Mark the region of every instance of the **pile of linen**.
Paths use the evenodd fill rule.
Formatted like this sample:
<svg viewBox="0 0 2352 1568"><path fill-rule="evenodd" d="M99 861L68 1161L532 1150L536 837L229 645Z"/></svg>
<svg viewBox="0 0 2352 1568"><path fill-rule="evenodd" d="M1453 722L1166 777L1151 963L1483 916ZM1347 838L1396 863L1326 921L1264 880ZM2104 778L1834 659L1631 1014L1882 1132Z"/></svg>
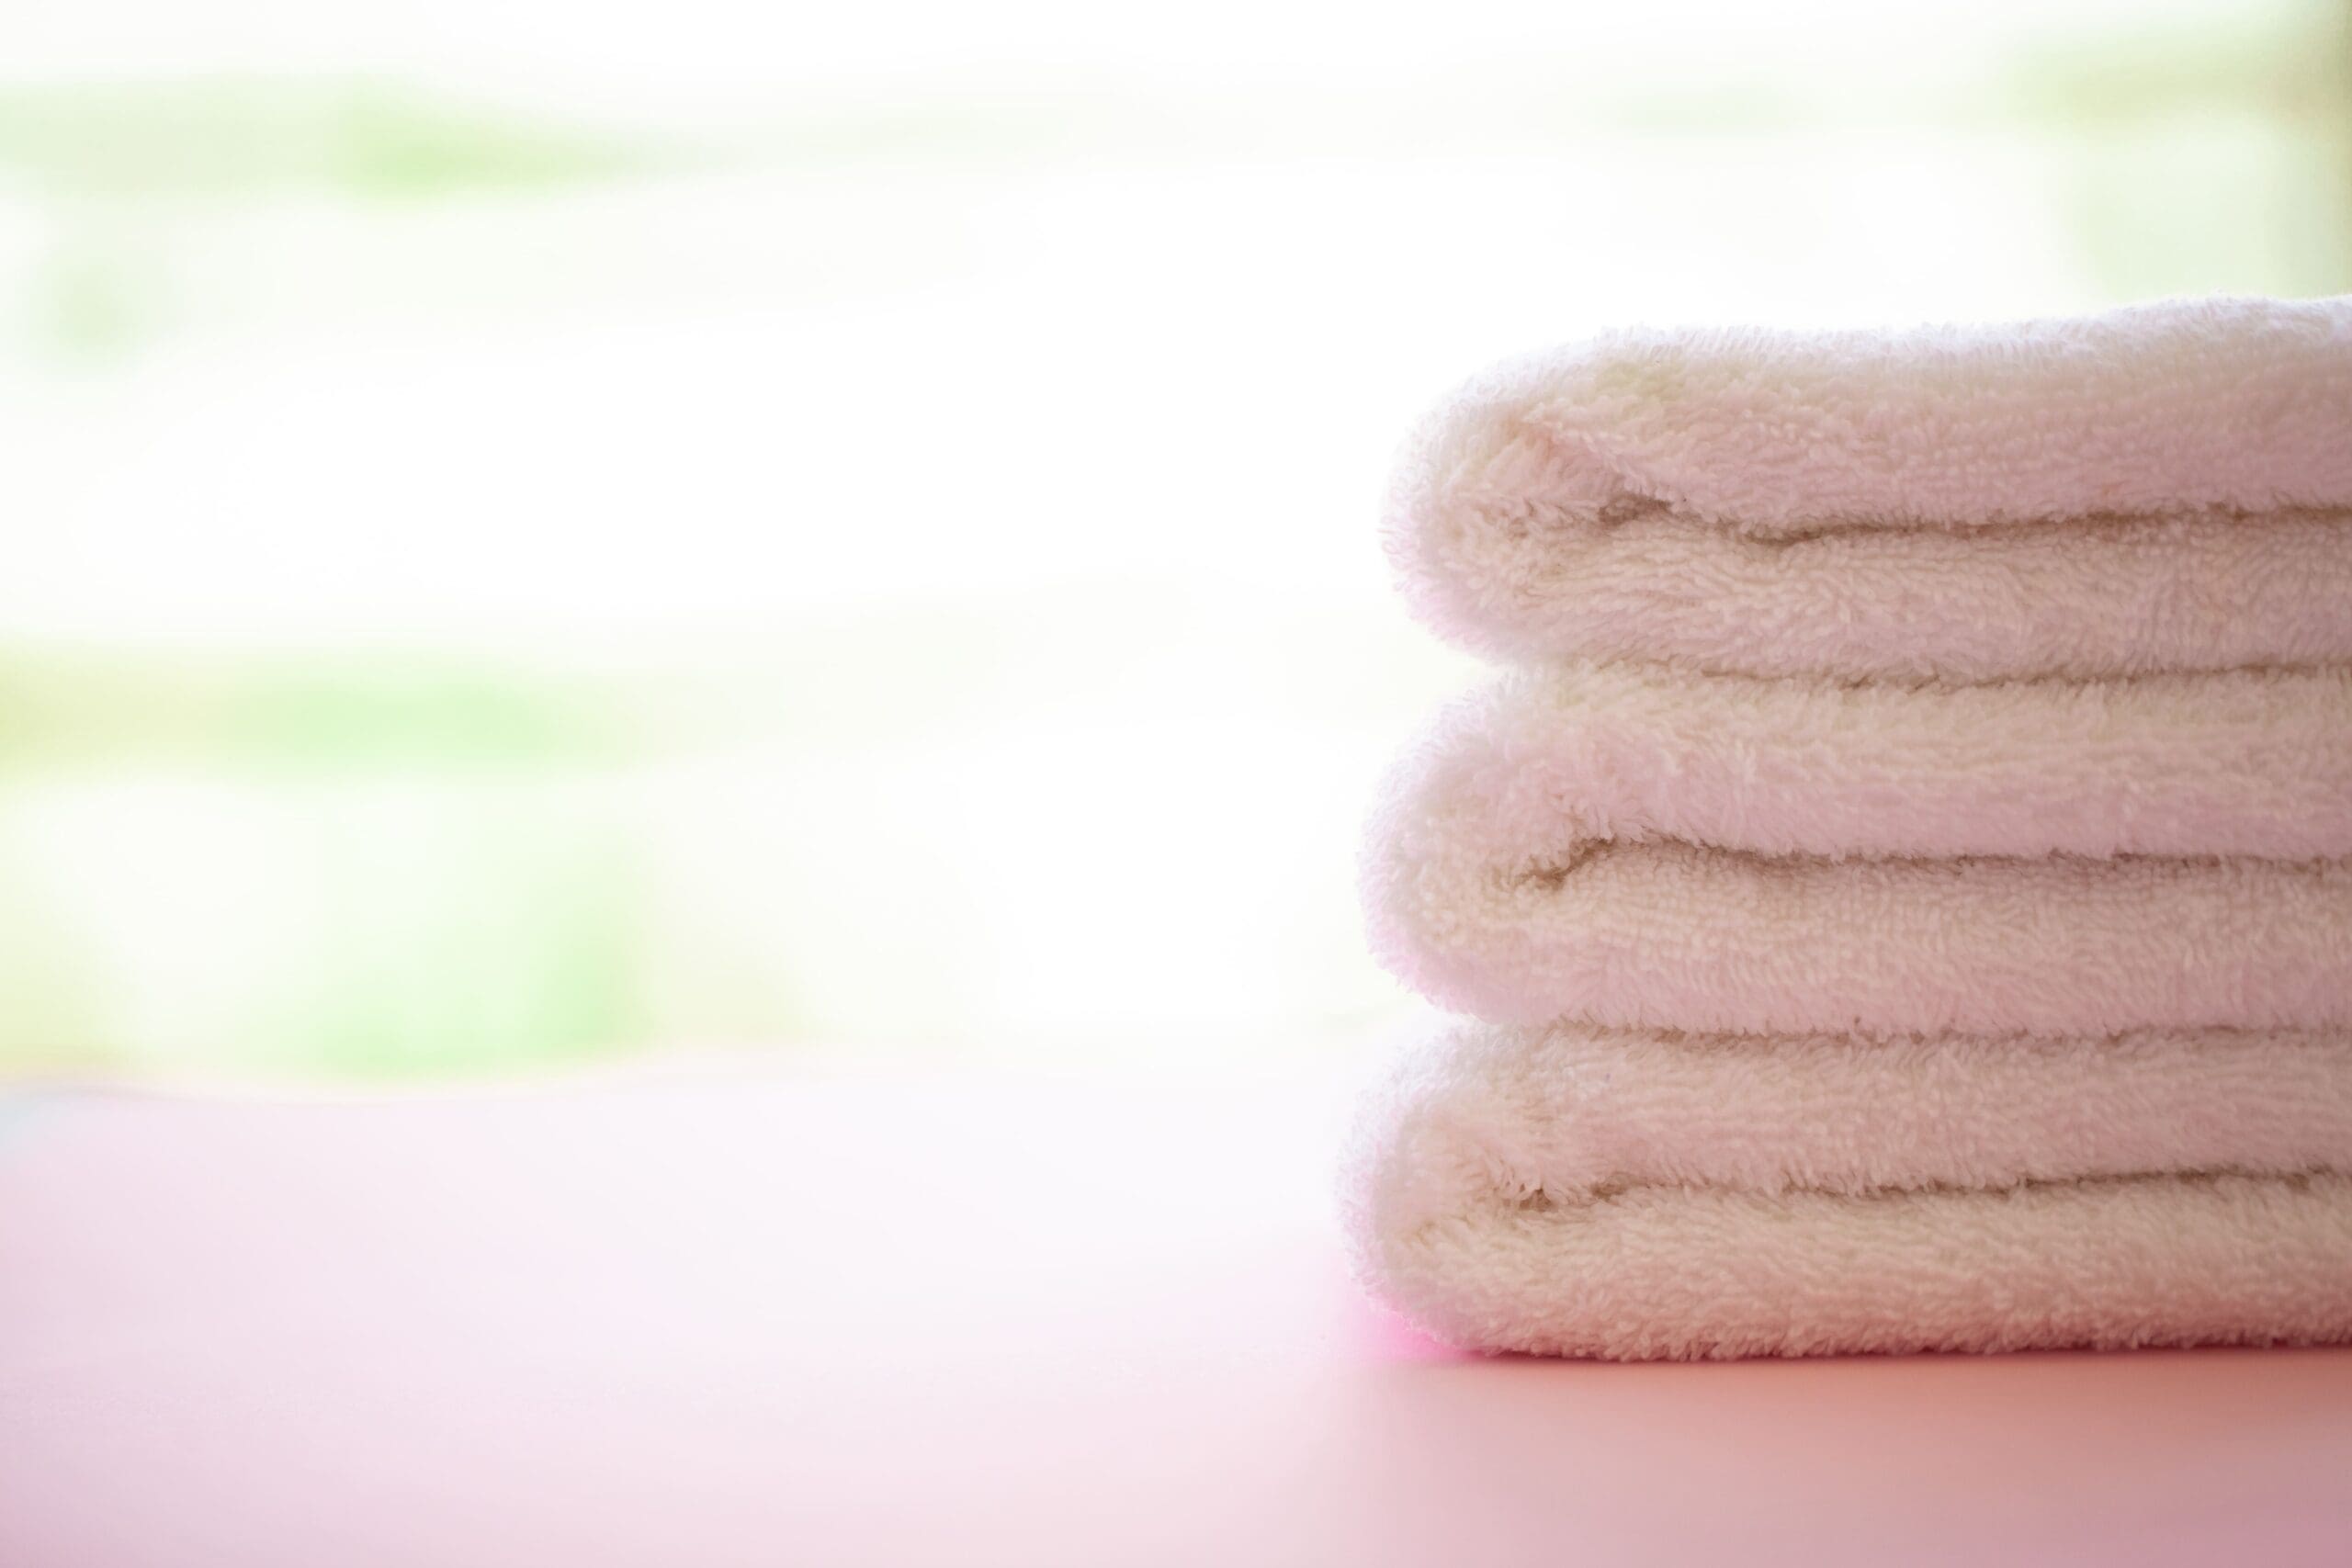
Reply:
<svg viewBox="0 0 2352 1568"><path fill-rule="evenodd" d="M1367 1113L1350 1187L1359 1258L1375 1291L1430 1332L1471 1348L1628 1358L2352 1339L2352 301L2160 304L2084 320L1890 333L1624 333L1494 371L1440 409L1407 454L1387 535L1409 601L1432 627L1513 670L1442 714L1392 778L1365 854L1365 902L1382 961L1456 1017L1430 1029Z"/></svg>

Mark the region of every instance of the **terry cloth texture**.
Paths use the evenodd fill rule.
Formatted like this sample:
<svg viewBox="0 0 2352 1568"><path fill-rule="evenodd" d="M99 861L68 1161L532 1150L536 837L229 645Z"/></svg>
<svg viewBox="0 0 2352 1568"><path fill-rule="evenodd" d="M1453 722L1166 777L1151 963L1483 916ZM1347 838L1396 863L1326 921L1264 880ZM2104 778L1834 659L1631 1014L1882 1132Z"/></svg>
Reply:
<svg viewBox="0 0 2352 1568"><path fill-rule="evenodd" d="M1442 1004L1491 1019L1722 1031L2090 1032L2151 1027L2352 1025L2352 670L2153 678L2102 683L2035 682L1951 690L1746 680L1612 667L1511 680L1452 707L1396 772L1370 836L1363 881L1374 949L1396 974Z"/></svg>
<svg viewBox="0 0 2352 1568"><path fill-rule="evenodd" d="M1520 671L1448 707L1396 769L1371 829L1362 877L1374 950L1399 976L1466 1019L1435 1032L1367 1112L1349 1190L1358 1256L1373 1287L1422 1325L1464 1347L1624 1358L2352 1339L2352 303L2226 300L2157 305L2078 321L1889 333L1625 333L1498 370L1453 400L1414 442L1393 494L1387 540L1409 600L1442 632Z"/></svg>
<svg viewBox="0 0 2352 1568"><path fill-rule="evenodd" d="M1428 1040L1368 1114L1352 1188L1357 1256L1375 1288L1415 1320L1453 1342L1483 1348L1624 1359L2352 1339L2352 1033L2155 1032L2105 1038L1924 1039L1892 1044L1826 1036L1740 1039L1463 1024Z"/></svg>
<svg viewBox="0 0 2352 1568"><path fill-rule="evenodd" d="M2352 660L2352 300L2165 302L2085 319L1896 333L1628 332L1502 367L1464 387L1412 441L1391 490L1385 536L1408 600L1430 626L1472 650L1510 661L1634 658L1707 671L1959 682L2309 665Z"/></svg>

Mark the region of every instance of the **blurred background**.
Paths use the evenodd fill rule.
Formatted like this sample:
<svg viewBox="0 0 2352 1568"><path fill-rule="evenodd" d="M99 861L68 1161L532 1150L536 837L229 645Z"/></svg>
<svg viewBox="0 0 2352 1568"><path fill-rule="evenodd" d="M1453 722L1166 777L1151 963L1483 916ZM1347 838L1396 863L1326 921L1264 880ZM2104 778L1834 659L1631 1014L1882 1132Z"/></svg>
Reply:
<svg viewBox="0 0 2352 1568"><path fill-rule="evenodd" d="M17 544L0 581L0 1076L385 1081L731 1047L994 1062L1266 1063L1343 1049L1406 1005L1361 953L1352 843L1377 769L1434 697L1471 677L1395 605L1373 531L1390 450L1418 409L1488 359L1623 320L1860 321L2035 314L2205 289L2320 294L2352 288L2352 6L2307 0L1994 0L1816 6L1461 4L1405 14L1337 4L666 4L81 0L0 21L0 493Z"/></svg>

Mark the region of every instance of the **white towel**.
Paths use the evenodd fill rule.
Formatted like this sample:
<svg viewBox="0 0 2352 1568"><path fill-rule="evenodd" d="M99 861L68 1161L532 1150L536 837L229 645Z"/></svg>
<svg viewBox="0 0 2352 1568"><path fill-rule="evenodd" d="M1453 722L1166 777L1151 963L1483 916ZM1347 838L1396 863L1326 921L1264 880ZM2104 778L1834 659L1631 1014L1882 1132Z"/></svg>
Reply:
<svg viewBox="0 0 2352 1568"><path fill-rule="evenodd" d="M2156 305L2080 321L1891 333L1630 333L1502 368L1442 409L1410 449L1393 494L1387 540L1409 598L1430 622L1475 650L1533 667L1449 708L1392 776L1364 857L1364 892L1375 951L1441 1004L1483 1017L1436 1031L1368 1117L1352 1189L1359 1258L1377 1290L1432 1333L1476 1348L1627 1358L2352 1339L2352 300Z"/></svg>
<svg viewBox="0 0 2352 1568"><path fill-rule="evenodd" d="M1364 1122L1351 1189L1357 1256L1374 1290L1431 1332L1469 1348L1624 1358L2352 1339L2352 1032L2146 1032L2112 1037L1860 1040L1838 1036L1739 1038L1457 1023L1426 1040Z"/></svg>
<svg viewBox="0 0 2352 1568"><path fill-rule="evenodd" d="M2352 1022L2352 670L1938 689L1745 680L1617 667L1508 681L1450 708L1394 774L1370 836L1363 885L1374 948L1392 970L1442 1005L1494 1020L1746 1032L2093 1032L2162 1026L2312 1027Z"/></svg>
<svg viewBox="0 0 2352 1568"><path fill-rule="evenodd" d="M1639 658L1708 671L1974 682L2054 675L2073 677L2352 662L2352 301L2181 300L2075 320L1897 333L1624 332L1489 372L1441 409L1411 445L1393 488L1386 535L1408 602L1442 634L1506 660Z"/></svg>

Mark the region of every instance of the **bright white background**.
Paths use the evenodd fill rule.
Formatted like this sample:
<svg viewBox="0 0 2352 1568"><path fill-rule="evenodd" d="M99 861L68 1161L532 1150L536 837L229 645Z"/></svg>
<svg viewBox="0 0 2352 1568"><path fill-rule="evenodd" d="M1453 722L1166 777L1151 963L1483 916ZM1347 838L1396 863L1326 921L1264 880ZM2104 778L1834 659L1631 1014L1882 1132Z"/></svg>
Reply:
<svg viewBox="0 0 2352 1568"><path fill-rule="evenodd" d="M400 4L63 5L10 16L0 60L0 484L15 545L0 581L0 1067L160 1073L494 1071L619 1050L780 1043L810 1052L1231 1062L1340 1047L1405 1005L1360 953L1352 842L1377 768L1437 695L1475 677L1395 606L1372 531L1389 452L1417 410L1487 359L1623 320L1835 321L2003 316L2202 289L2330 292L2352 277L2352 70L2341 7L2292 0L1781 6L775 5Z"/></svg>

